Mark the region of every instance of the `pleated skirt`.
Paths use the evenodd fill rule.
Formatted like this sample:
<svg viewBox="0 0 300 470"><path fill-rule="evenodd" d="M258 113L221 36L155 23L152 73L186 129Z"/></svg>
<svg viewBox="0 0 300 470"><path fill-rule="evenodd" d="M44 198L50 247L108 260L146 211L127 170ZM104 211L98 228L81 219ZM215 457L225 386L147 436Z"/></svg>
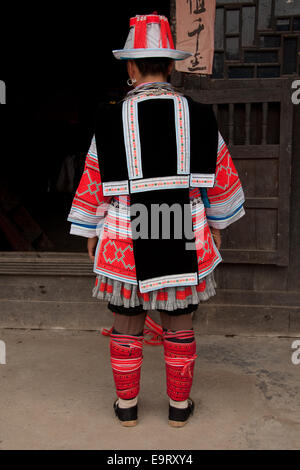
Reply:
<svg viewBox="0 0 300 470"><path fill-rule="evenodd" d="M92 292L93 297L108 302L108 308L113 311L118 313L131 314L139 313L152 310L165 311L171 314L189 313L196 310L200 302L206 301L215 295L217 286L213 271L203 278L202 278L198 285L194 286L176 287L172 287L151 291L147 293L141 293L136 285L112 279L102 275L96 277L95 285Z"/></svg>

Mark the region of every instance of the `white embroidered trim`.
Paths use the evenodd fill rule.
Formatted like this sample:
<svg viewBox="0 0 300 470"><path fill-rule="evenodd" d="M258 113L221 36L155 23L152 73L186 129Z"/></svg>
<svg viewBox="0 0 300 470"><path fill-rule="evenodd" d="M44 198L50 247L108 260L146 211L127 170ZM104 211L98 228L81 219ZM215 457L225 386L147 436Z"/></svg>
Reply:
<svg viewBox="0 0 300 470"><path fill-rule="evenodd" d="M124 181L110 182L104 182L102 183L103 191L104 196L119 195L125 195L129 194L129 187L128 182L129 181L125 180Z"/></svg>
<svg viewBox="0 0 300 470"><path fill-rule="evenodd" d="M214 173L210 174L204 174L192 173L190 176L190 186L193 187L213 187L215 182L215 175Z"/></svg>
<svg viewBox="0 0 300 470"><path fill-rule="evenodd" d="M142 170L141 155L140 140L139 133L138 116L138 112L136 104L136 97L131 99L123 101L122 112L123 127L125 150L126 150L127 166L129 179L142 178L143 176Z"/></svg>
<svg viewBox="0 0 300 470"><path fill-rule="evenodd" d="M174 103L174 110L177 151L177 175L183 174L186 175L190 173L190 126L188 102L186 98L179 95L175 95L168 93L161 95L145 95L142 93L124 101L122 109L122 113L124 140L126 153L128 174L130 180L135 179L143 178L139 129L138 103L150 99L172 99Z"/></svg>
<svg viewBox="0 0 300 470"><path fill-rule="evenodd" d="M190 128L189 109L187 100L185 97L177 96L175 98L174 96L175 125L177 144L177 174L190 174Z"/></svg>
<svg viewBox="0 0 300 470"><path fill-rule="evenodd" d="M198 285L198 273L187 273L185 274L163 276L150 279L143 281L139 281L139 289L141 293L143 293L151 291L169 287L183 286L192 285Z"/></svg>
<svg viewBox="0 0 300 470"><path fill-rule="evenodd" d="M174 176L172 177L162 177L142 179L137 181L130 181L130 189L131 193L143 192L144 191L166 189L185 188L189 188L189 176Z"/></svg>

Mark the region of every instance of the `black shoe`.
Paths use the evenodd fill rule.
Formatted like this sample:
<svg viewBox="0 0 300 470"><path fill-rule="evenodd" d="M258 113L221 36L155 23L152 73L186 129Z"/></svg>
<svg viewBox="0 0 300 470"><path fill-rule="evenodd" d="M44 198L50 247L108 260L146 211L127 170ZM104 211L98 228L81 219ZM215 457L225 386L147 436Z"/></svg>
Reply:
<svg viewBox="0 0 300 470"><path fill-rule="evenodd" d="M194 403L192 399L188 397L188 407L183 409L180 409L169 405L169 425L173 427L183 427L187 422L190 416L193 414L194 410Z"/></svg>
<svg viewBox="0 0 300 470"><path fill-rule="evenodd" d="M118 403L118 398L114 403L113 407L116 415L119 420L123 426L130 427L134 426L137 424L138 412L138 405L136 405L130 408L125 409L121 408L119 408Z"/></svg>

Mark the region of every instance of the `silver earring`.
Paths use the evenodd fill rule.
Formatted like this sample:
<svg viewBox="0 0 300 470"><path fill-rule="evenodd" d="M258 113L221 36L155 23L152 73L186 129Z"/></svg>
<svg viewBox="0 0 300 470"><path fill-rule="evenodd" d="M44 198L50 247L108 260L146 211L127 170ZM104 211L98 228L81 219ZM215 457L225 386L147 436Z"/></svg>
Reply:
<svg viewBox="0 0 300 470"><path fill-rule="evenodd" d="M132 78L128 78L127 83L128 86L133 86L134 82L135 84L137 80L134 78L130 79Z"/></svg>

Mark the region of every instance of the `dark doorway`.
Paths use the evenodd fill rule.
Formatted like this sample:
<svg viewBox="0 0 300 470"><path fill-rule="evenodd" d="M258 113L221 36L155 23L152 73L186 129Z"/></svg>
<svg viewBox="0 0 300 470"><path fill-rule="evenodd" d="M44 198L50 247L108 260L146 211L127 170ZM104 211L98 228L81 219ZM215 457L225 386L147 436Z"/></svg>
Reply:
<svg viewBox="0 0 300 470"><path fill-rule="evenodd" d="M60 251L85 251L86 240L69 235L69 224L66 219L76 187L80 177L93 132L94 114L100 102L120 99L127 90L126 64L114 59L111 50L123 47L128 33L129 18L137 14L146 14L154 11L169 16L169 1L134 1L129 4L122 2L88 2L63 9L61 5L38 11L27 7L23 12L18 10L18 18L14 25L14 36L9 43L9 53L3 62L6 66L2 70L0 79L5 81L7 92L7 105L0 106L1 130L0 152L1 156L0 251L25 251L29 250Z"/></svg>

